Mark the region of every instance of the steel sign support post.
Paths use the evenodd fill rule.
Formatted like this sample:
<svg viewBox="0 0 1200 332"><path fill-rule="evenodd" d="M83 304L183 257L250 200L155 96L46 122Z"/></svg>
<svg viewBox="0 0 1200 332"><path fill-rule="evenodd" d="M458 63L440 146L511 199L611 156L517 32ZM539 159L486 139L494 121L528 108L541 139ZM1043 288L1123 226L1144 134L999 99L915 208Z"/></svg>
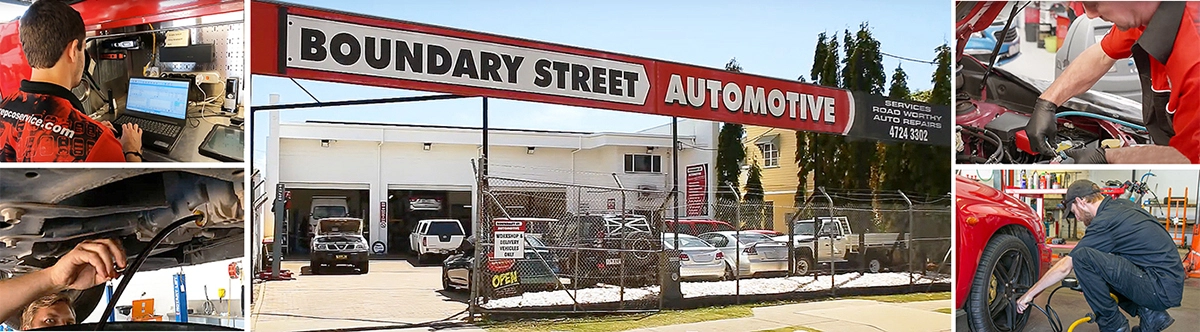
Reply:
<svg viewBox="0 0 1200 332"><path fill-rule="evenodd" d="M472 234L475 249L474 256L474 263L469 270L470 276L469 287L471 297L469 301L469 312L468 321L473 321L479 312L479 298L480 294L479 287L482 287L480 275L476 270L480 270L488 263L482 259L487 257L480 245L480 232L482 232L486 215L485 204L485 191L487 190L489 133L488 126L488 98L483 96L481 105L482 115L482 134L481 155L477 177L478 203L474 206L477 217L477 221L473 227Z"/></svg>
<svg viewBox="0 0 1200 332"><path fill-rule="evenodd" d="M667 259L659 261L666 264L668 277L664 281L666 284L661 287L664 301L675 307L683 298L681 291L680 259L678 254L667 257ZM672 129L672 185L671 198L673 206L672 210L673 218L673 225L678 225L680 217L679 208L679 159L678 155L680 151L678 135L678 117L672 117L671 125ZM679 235L676 229L672 230L673 236L673 253L679 250Z"/></svg>
<svg viewBox="0 0 1200 332"><path fill-rule="evenodd" d="M286 217L286 210L285 185L282 183L278 183L276 189L276 199L274 205L274 221L272 251L271 255L272 259L272 263L271 280L279 280L282 256L282 239L284 235L282 228Z"/></svg>

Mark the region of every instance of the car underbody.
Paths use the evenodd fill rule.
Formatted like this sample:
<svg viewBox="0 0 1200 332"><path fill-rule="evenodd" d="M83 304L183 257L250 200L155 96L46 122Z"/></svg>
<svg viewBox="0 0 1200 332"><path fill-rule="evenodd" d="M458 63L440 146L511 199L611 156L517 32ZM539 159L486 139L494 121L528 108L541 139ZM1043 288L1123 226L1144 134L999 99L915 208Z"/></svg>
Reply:
<svg viewBox="0 0 1200 332"><path fill-rule="evenodd" d="M171 223L191 215L202 215L199 221L187 224L170 233L161 244L152 250L140 270L144 271L200 264L245 256L244 251L243 169L67 169L0 169L0 238L0 279L12 278L51 266L80 242L91 239L112 238L121 243L130 261L148 246L151 239ZM87 314L98 302L103 285L73 294L76 312Z"/></svg>

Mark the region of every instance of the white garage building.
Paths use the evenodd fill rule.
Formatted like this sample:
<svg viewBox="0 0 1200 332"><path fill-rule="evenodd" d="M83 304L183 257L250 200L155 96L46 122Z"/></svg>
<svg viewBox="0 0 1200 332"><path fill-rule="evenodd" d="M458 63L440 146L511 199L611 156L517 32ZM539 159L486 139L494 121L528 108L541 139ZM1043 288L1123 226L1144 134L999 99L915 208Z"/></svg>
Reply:
<svg viewBox="0 0 1200 332"><path fill-rule="evenodd" d="M459 219L468 230L476 217L472 207L476 206L474 163L481 154L482 132L480 128L414 125L311 121L303 123L279 123L278 112L271 112L267 143L267 156L259 193L271 196L277 183L283 183L292 194L288 222L303 226L312 196L321 195L347 196L350 204L349 215L366 219L369 243L382 242L386 252L397 253L406 249L408 228L416 219L443 218ZM617 187L611 174L616 173L624 187L668 192L671 187L671 127L668 123L636 133L601 133L500 129L491 129L489 139L489 174L493 176L609 187ZM679 120L680 173L689 165L706 164L707 202L713 202L716 140L720 124L709 121ZM580 200L560 188L556 198L564 199L571 213L600 211L610 207ZM257 222L259 241L273 233L273 218L269 203L255 207L263 222ZM287 240L292 252L307 250L295 244L307 244L305 227L287 226ZM408 204L419 200L439 202L440 207L431 209ZM686 194L686 174L679 175L681 198ZM634 200L626 205L627 210L650 207L628 206L639 204ZM274 197L255 197L260 201Z"/></svg>

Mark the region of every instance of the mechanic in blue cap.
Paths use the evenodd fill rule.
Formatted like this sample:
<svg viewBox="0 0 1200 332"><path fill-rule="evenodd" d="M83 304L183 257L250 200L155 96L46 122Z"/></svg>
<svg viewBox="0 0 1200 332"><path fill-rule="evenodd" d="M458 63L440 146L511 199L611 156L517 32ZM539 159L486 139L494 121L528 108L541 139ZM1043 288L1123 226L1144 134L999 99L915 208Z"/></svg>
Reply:
<svg viewBox="0 0 1200 332"><path fill-rule="evenodd" d="M1086 226L1086 233L1068 256L1061 259L1027 292L1017 302L1018 312L1023 312L1040 292L1058 283L1073 271L1102 331L1131 331L1128 320L1117 307L1138 318L1141 326L1135 326L1132 331L1162 331L1175 322L1166 309L1180 306L1183 294L1184 269L1174 241L1156 218L1131 201L1106 197L1095 183L1087 180L1078 180L1070 185L1063 201L1065 210ZM1115 301L1110 293L1117 295Z"/></svg>

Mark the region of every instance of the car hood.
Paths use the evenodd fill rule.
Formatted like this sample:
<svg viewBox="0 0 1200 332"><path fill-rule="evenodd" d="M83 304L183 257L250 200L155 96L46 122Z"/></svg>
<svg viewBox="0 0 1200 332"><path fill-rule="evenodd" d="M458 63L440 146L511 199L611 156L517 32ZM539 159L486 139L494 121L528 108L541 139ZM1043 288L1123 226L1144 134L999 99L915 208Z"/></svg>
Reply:
<svg viewBox="0 0 1200 332"><path fill-rule="evenodd" d="M982 31L989 28L993 22L1001 13L1004 9L1007 1L958 1L956 7L956 25L955 36L957 41L956 58L961 58L964 48L968 43L971 34L975 32Z"/></svg>

